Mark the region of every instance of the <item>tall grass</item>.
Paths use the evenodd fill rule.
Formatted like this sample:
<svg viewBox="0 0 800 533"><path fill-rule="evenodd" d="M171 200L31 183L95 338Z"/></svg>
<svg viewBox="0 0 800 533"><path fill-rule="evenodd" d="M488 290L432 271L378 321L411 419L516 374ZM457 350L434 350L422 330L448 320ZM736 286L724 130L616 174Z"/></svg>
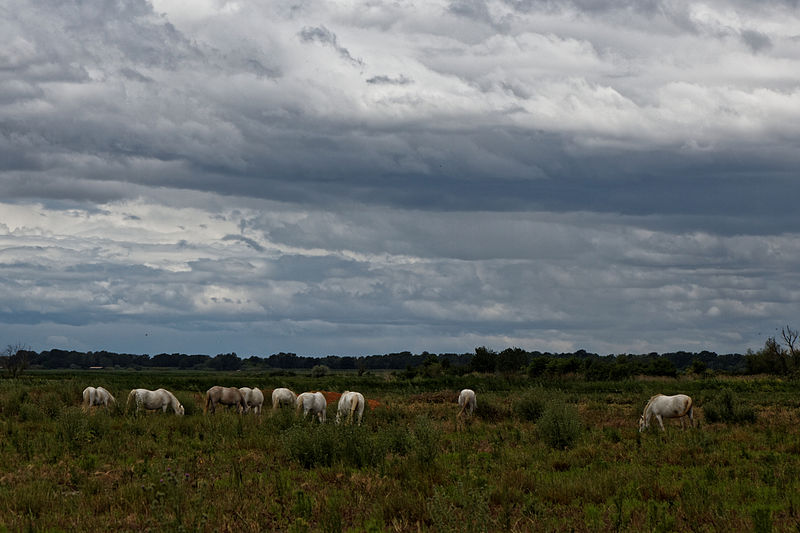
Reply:
<svg viewBox="0 0 800 533"><path fill-rule="evenodd" d="M388 382L366 396L382 404L366 413L362 427L299 420L291 409L246 416L224 411L204 416L199 399L203 386L216 379L235 384L236 375L204 376L176 373L159 375L123 372L103 374L108 383L98 383L98 374L36 375L0 385L0 523L10 530L77 530L89 523L109 530L368 531L682 531L686 530L791 531L800 520L800 429L796 423L797 400L784 381L710 379L708 389L674 380L598 384L576 381L525 383L471 376L437 391L438 381ZM730 418L684 432L668 422L666 432L637 432L636 419L648 394L678 387L697 398L697 417L709 420L709 406L748 407L756 414L755 423L741 424ZM122 401L130 385L171 388L185 405L187 416L157 413L127 418L118 410L80 409L80 391L89 382L106 386ZM457 407L449 394L464 385L479 391L477 415L465 426L456 424ZM317 388L308 377L297 378L296 388L343 390L332 385L364 390L354 377L326 376ZM251 376L243 383L268 389L269 377ZM736 402L727 403L726 390Z"/></svg>

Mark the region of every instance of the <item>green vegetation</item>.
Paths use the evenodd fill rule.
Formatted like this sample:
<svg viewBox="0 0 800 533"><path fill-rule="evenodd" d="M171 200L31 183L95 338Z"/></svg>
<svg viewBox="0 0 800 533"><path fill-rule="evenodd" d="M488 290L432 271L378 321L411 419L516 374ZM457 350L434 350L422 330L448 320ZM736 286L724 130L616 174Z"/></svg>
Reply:
<svg viewBox="0 0 800 533"><path fill-rule="evenodd" d="M99 530L393 531L790 531L800 526L800 442L796 381L767 378L693 376L599 381L582 378L530 378L517 375L450 375L433 372L430 377L331 373L318 378L239 372L30 372L0 384L0 529L65 531L92 527ZM201 393L213 384L258 386L267 392L280 385L296 390L359 390L375 402L360 427L332 425L335 407L329 404L329 424L297 419L290 408L256 417L222 410L212 417L202 414ZM122 406L131 387L164 387L174 391L187 408L186 417L158 414L126 416L122 409L82 411L79 396L86 385L104 385ZM681 432L676 421L666 421L667 433L654 428L639 434L637 421L647 399L656 392L692 395L698 428ZM462 386L474 389L478 397L478 411L464 423L457 423L455 397Z"/></svg>

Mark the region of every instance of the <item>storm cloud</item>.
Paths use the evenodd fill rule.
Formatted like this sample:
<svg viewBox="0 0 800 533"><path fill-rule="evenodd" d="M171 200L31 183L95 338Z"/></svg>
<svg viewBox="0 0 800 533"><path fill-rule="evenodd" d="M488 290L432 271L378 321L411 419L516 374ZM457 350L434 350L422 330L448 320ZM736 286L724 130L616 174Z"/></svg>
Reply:
<svg viewBox="0 0 800 533"><path fill-rule="evenodd" d="M470 351L477 345L563 351L583 348L601 353L707 349L744 352L798 317L800 157L800 12L795 2L547 1L531 0L257 4L212 0L188 4L171 0L107 2L0 2L0 334L31 346L136 352L363 354L397 351Z"/></svg>

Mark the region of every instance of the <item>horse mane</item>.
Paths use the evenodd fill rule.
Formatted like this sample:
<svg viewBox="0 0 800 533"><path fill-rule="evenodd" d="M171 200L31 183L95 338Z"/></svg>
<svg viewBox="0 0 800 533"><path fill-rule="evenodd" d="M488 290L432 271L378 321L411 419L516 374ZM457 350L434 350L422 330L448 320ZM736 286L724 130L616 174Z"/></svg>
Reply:
<svg viewBox="0 0 800 533"><path fill-rule="evenodd" d="M663 396L663 394L659 393L654 395L650 398L646 404L643 413L643 417L645 413L646 414L652 403L655 399L661 396Z"/></svg>

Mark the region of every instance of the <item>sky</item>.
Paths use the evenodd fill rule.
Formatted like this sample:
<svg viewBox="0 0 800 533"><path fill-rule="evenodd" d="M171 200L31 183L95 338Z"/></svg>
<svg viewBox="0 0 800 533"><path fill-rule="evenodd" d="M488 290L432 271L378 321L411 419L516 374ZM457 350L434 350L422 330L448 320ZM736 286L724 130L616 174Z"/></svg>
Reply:
<svg viewBox="0 0 800 533"><path fill-rule="evenodd" d="M360 355L400 352L465 353L479 346L558 352L635 353L708 350L725 353L757 350L784 326L800 327L800 10L799 1L557 0L277 0L273 1L173 0L0 0L0 345L23 344L32 348L150 353Z"/></svg>

